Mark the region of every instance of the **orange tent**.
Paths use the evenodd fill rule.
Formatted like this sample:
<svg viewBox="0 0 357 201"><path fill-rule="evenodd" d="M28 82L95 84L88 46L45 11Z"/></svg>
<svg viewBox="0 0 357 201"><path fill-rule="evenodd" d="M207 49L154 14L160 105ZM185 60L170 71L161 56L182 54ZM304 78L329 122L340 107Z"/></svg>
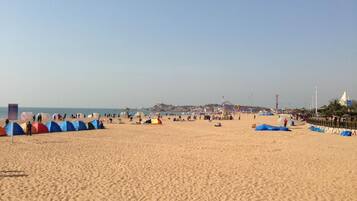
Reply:
<svg viewBox="0 0 357 201"><path fill-rule="evenodd" d="M20 125L26 135L27 127L27 123L24 123ZM32 134L36 134L37 132L35 128L35 127L32 126L31 128Z"/></svg>
<svg viewBox="0 0 357 201"><path fill-rule="evenodd" d="M8 136L6 134L6 130L4 128L0 127L0 136Z"/></svg>

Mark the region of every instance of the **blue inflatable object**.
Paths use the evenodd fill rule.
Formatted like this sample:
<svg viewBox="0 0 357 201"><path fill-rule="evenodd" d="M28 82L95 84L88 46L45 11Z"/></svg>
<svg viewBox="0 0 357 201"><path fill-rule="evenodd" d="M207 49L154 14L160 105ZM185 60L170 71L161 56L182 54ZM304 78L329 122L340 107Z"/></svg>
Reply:
<svg viewBox="0 0 357 201"><path fill-rule="evenodd" d="M263 124L258 126L257 126L255 130L258 131L291 131L286 127L279 127Z"/></svg>
<svg viewBox="0 0 357 201"><path fill-rule="evenodd" d="M76 130L74 126L71 122L67 121L62 122L60 123L60 127L63 132L76 131Z"/></svg>
<svg viewBox="0 0 357 201"><path fill-rule="evenodd" d="M285 127L279 127L280 131L290 131L289 128Z"/></svg>
<svg viewBox="0 0 357 201"><path fill-rule="evenodd" d="M255 130L258 131L263 131L268 130L267 127L267 125L266 124L262 124L262 125L257 126Z"/></svg>
<svg viewBox="0 0 357 201"><path fill-rule="evenodd" d="M5 127L6 133L9 136L21 135L24 135L24 132L20 125L15 122L11 122Z"/></svg>
<svg viewBox="0 0 357 201"><path fill-rule="evenodd" d="M309 129L312 131L317 132L324 133L324 130L320 128L313 126L312 125Z"/></svg>
<svg viewBox="0 0 357 201"><path fill-rule="evenodd" d="M72 122L74 127L77 131L87 130L86 124L82 121L74 121L76 122Z"/></svg>
<svg viewBox="0 0 357 201"><path fill-rule="evenodd" d="M350 131L342 131L340 135L343 136L352 136L352 132Z"/></svg>
<svg viewBox="0 0 357 201"><path fill-rule="evenodd" d="M55 122L51 121L46 124L46 125L50 133L55 132L62 132L61 127Z"/></svg>

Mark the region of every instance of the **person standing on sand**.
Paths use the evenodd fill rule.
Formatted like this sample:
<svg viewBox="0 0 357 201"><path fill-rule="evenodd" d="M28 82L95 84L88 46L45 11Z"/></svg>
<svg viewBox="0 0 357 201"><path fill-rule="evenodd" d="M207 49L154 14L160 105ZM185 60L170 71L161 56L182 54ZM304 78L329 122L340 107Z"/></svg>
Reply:
<svg viewBox="0 0 357 201"><path fill-rule="evenodd" d="M254 113L254 121L256 119L256 115Z"/></svg>
<svg viewBox="0 0 357 201"><path fill-rule="evenodd" d="M28 121L26 125L26 135L28 135L32 136L32 125L30 121Z"/></svg>
<svg viewBox="0 0 357 201"><path fill-rule="evenodd" d="M286 117L284 120L284 127L288 127L287 126L288 121Z"/></svg>
<svg viewBox="0 0 357 201"><path fill-rule="evenodd" d="M37 118L37 120L40 124L42 121L42 115L40 113Z"/></svg>

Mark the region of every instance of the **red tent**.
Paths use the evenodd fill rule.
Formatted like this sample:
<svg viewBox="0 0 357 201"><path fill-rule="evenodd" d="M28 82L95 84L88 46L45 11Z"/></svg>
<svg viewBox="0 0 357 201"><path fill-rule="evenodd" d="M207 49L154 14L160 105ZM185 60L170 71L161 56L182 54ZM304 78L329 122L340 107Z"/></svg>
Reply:
<svg viewBox="0 0 357 201"><path fill-rule="evenodd" d="M49 131L47 127L43 124L42 123L34 122L32 125L36 132L34 132L39 134L42 133L49 133Z"/></svg>
<svg viewBox="0 0 357 201"><path fill-rule="evenodd" d="M6 134L6 130L4 128L0 127L0 136L8 136Z"/></svg>

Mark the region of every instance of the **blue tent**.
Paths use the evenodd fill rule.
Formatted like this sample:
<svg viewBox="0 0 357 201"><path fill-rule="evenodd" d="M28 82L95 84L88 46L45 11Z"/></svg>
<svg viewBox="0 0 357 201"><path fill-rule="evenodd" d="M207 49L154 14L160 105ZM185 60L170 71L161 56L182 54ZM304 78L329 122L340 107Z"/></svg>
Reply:
<svg viewBox="0 0 357 201"><path fill-rule="evenodd" d="M55 122L51 121L46 124L46 125L50 133L51 132L62 132L61 127Z"/></svg>
<svg viewBox="0 0 357 201"><path fill-rule="evenodd" d="M77 121L73 122L73 125L77 131L86 130L87 130L86 124L82 121Z"/></svg>
<svg viewBox="0 0 357 201"><path fill-rule="evenodd" d="M61 128L63 132L70 131L76 131L75 127L74 126L71 122L67 121L63 121L65 122L61 122L60 125Z"/></svg>
<svg viewBox="0 0 357 201"><path fill-rule="evenodd" d="M347 136L345 137L352 136L352 132L350 131L342 131L340 135L343 136Z"/></svg>
<svg viewBox="0 0 357 201"><path fill-rule="evenodd" d="M5 127L6 133L8 136L15 135L13 136L18 135L24 135L24 132L20 125L15 122L11 122Z"/></svg>
<svg viewBox="0 0 357 201"><path fill-rule="evenodd" d="M93 121L88 123L88 129L91 130L96 129L100 129L100 124L99 120L93 120Z"/></svg>
<svg viewBox="0 0 357 201"><path fill-rule="evenodd" d="M263 124L258 126L257 126L255 130L258 131L291 131L288 128L284 127L279 127Z"/></svg>
<svg viewBox="0 0 357 201"><path fill-rule="evenodd" d="M309 129L312 131L317 132L324 133L324 130L318 127L311 126Z"/></svg>

